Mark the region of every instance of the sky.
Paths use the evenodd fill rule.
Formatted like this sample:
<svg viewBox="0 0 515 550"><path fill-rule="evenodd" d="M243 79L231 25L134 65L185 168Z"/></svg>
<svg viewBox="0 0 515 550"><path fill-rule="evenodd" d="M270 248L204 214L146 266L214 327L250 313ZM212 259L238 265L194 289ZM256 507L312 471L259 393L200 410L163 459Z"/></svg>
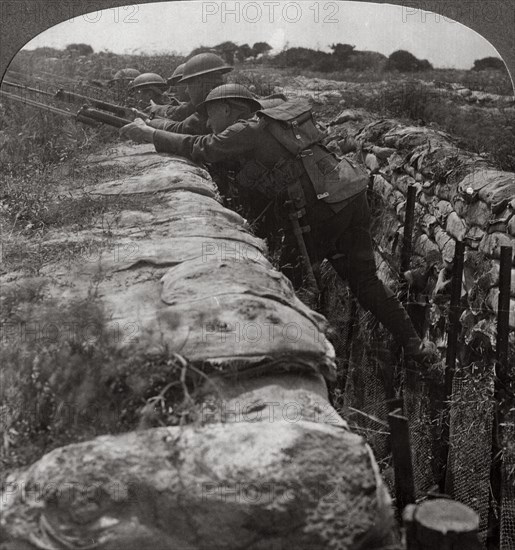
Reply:
<svg viewBox="0 0 515 550"><path fill-rule="evenodd" d="M228 39L239 45L247 42L250 46L259 41L268 42L276 52L285 47L299 46L330 51L329 46L334 43L352 44L359 50L377 51L388 56L395 50L406 49L421 59L428 59L435 67L471 69L475 59L490 56L500 57L494 47L479 34L457 22L433 13L412 8L386 4L374 4L359 2L305 1L277 1L217 1L159 2L147 4L136 4L94 12L66 21L43 32L25 45L25 49L47 46L61 49L71 43L83 42L91 45L95 51L109 50L115 53L176 53L185 55L198 46L213 46Z"/></svg>

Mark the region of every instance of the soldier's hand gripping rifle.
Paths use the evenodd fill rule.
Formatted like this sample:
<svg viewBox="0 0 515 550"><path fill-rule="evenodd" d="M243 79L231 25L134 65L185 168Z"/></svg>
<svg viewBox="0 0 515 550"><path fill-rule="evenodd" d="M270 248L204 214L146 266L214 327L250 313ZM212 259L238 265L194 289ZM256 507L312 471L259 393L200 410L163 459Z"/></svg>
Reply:
<svg viewBox="0 0 515 550"><path fill-rule="evenodd" d="M134 108L125 107L100 100L72 92L61 88L57 92L54 97L59 100L84 105L90 105L91 107L103 110L113 114L118 117L129 119L126 123L130 122L137 117L145 119L149 116L147 114Z"/></svg>

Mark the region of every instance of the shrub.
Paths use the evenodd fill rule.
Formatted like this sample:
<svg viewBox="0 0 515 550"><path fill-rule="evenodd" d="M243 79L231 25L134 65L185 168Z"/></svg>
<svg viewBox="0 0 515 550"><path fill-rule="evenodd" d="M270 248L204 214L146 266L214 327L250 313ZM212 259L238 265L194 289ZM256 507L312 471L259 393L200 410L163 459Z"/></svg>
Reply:
<svg viewBox="0 0 515 550"><path fill-rule="evenodd" d="M254 57L255 57L261 54L267 54L272 48L268 43L264 42L257 42L253 45L252 49L254 53Z"/></svg>
<svg viewBox="0 0 515 550"><path fill-rule="evenodd" d="M472 70L477 71L485 70L490 69L505 71L506 69L504 62L500 58L494 57L488 57L476 60L475 60L473 65Z"/></svg>
<svg viewBox="0 0 515 550"><path fill-rule="evenodd" d="M253 49L247 44L242 44L244 45L239 46L237 51L236 54L236 58L241 62L242 62L251 57L255 57L255 53Z"/></svg>
<svg viewBox="0 0 515 550"><path fill-rule="evenodd" d="M387 62L386 67L387 70L397 70L401 72L411 72L423 70L428 70L432 69L432 65L426 60L420 60L408 51L402 50L397 50L390 55Z"/></svg>
<svg viewBox="0 0 515 550"><path fill-rule="evenodd" d="M330 46L333 52L333 56L337 64L339 69L347 68L350 66L349 63L350 58L355 48L353 45L337 43Z"/></svg>
<svg viewBox="0 0 515 550"><path fill-rule="evenodd" d="M308 48L297 47L284 50L277 55L272 60L272 64L279 67L287 67L292 68L318 70L324 72L329 72L335 70L335 59L331 54L317 50L308 49Z"/></svg>
<svg viewBox="0 0 515 550"><path fill-rule="evenodd" d="M75 53L82 56L85 56L93 54L94 52L93 48L89 45L84 43L74 43L66 46L65 50L71 53Z"/></svg>

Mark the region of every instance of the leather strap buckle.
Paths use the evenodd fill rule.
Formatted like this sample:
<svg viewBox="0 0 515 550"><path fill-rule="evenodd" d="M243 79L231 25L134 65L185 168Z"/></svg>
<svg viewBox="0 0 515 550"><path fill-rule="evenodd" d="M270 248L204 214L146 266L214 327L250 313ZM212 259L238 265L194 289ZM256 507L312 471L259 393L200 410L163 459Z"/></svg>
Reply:
<svg viewBox="0 0 515 550"><path fill-rule="evenodd" d="M301 136L299 132L299 127L298 122L294 120L292 123L292 127L294 135L295 135L296 139L300 140L301 138Z"/></svg>

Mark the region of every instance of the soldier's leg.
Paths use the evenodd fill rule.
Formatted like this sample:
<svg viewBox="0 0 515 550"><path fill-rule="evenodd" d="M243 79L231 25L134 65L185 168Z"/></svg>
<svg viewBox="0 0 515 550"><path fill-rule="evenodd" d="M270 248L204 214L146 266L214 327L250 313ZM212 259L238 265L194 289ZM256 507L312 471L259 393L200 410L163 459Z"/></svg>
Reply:
<svg viewBox="0 0 515 550"><path fill-rule="evenodd" d="M347 208L347 216L351 217L351 222L347 228L336 241L334 252L328 254L328 259L340 276L348 281L351 290L358 300L361 306L372 313L405 349L418 349L421 341L406 311L394 293L380 281L377 275L370 233L370 217L366 198L363 194Z"/></svg>

